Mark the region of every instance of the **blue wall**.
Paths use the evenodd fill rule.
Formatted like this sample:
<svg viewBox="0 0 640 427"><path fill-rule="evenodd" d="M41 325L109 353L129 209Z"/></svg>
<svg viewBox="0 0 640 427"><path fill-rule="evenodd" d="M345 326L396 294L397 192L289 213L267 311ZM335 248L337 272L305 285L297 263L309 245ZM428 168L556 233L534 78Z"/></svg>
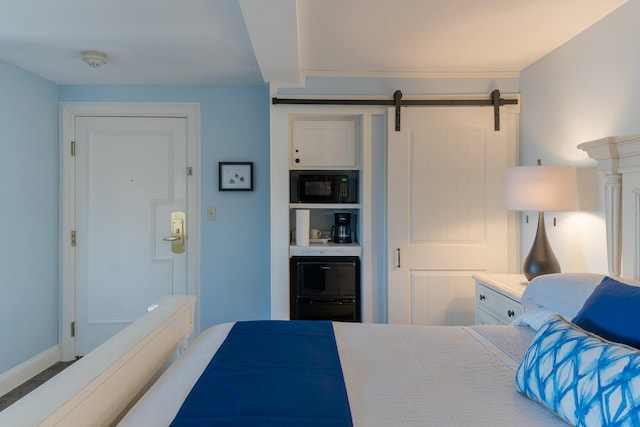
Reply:
<svg viewBox="0 0 640 427"><path fill-rule="evenodd" d="M2 341L0 356L0 373L5 371L58 344L58 234L59 212L58 187L58 87L25 71L0 61L0 185L2 237L0 248L0 334Z"/></svg>
<svg viewBox="0 0 640 427"><path fill-rule="evenodd" d="M125 102L199 102L201 107L201 157L196 167L201 167L201 285L200 300L202 329L221 321L270 318L269 195L269 98L266 86L237 87L186 86L57 86L4 62L0 62L0 127L2 131L0 165L0 185L3 207L0 211L4 244L0 246L0 284L2 291L0 302L0 335L6 344L0 352L0 372L4 372L58 344L59 292L58 251L59 211L58 101ZM219 161L254 161L254 192L218 192L217 175ZM217 208L217 221L207 221L206 209L209 205Z"/></svg>
<svg viewBox="0 0 640 427"><path fill-rule="evenodd" d="M520 84L522 97L521 132L522 164L533 165L536 159L541 158L545 164L574 164L581 168L595 166L595 162L575 147L580 143L609 136L621 135L640 131L640 0L630 1L564 45L527 68L521 74ZM586 207L578 214L562 214L557 228L547 228L556 255L566 271L582 271L607 272L604 216L602 207ZM534 231L532 224L523 226L523 246L528 250Z"/></svg>
<svg viewBox="0 0 640 427"><path fill-rule="evenodd" d="M223 322L251 319L268 319L270 314L269 199L269 99L267 86L150 86L64 86L60 88L60 100L64 102L88 101L95 102L199 102L201 107L201 183L201 273L200 312L201 329ZM218 192L218 161L254 161L254 192ZM217 217L216 221L207 221L206 209L210 206L216 207Z"/></svg>
<svg viewBox="0 0 640 427"><path fill-rule="evenodd" d="M265 319L270 317L269 199L269 100L267 87L155 86L71 86L59 87L11 65L0 61L0 126L2 130L0 166L0 186L3 204L0 214L5 242L0 249L0 284L2 291L0 302L0 335L6 344L0 354L0 372L4 372L58 344L59 291L58 254L59 215L58 101L171 102L198 102L201 106L201 159L197 167L201 167L201 287L200 300L202 329L220 322L249 319ZM255 192L218 192L217 165L219 161L254 161ZM217 221L206 221L207 206L217 207Z"/></svg>

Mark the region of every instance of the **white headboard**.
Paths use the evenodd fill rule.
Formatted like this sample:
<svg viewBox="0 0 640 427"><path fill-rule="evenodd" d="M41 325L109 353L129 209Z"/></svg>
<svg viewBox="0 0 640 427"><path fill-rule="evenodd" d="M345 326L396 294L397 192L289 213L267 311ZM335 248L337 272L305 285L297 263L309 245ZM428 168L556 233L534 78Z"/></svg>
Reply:
<svg viewBox="0 0 640 427"><path fill-rule="evenodd" d="M604 196L607 230L607 249L609 265L609 274L640 280L640 133L627 135L603 138L581 144L577 147L586 152L592 158L596 160L598 173L604 177Z"/></svg>

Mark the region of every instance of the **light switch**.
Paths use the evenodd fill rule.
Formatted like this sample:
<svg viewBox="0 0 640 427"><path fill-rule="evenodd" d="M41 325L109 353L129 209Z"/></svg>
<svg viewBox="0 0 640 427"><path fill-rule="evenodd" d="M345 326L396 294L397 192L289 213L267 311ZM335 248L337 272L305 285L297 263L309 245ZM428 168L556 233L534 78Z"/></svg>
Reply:
<svg viewBox="0 0 640 427"><path fill-rule="evenodd" d="M212 221L216 220L216 208L214 207L208 207L207 210L207 219L208 221Z"/></svg>

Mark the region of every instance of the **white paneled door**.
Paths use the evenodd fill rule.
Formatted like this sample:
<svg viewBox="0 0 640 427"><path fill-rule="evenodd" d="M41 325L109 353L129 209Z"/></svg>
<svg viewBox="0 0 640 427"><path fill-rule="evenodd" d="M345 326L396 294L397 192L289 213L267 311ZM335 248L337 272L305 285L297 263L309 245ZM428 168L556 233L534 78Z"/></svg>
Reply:
<svg viewBox="0 0 640 427"><path fill-rule="evenodd" d="M395 110L389 110L388 161L388 247L389 251L388 318L390 323L437 325L472 324L474 320L474 283L470 275L476 272L507 272L510 246L507 213L502 207L503 180L506 168L512 165L515 142L509 120L502 120L502 130L494 131L493 109L477 107L411 107L402 109L401 131L394 131Z"/></svg>
<svg viewBox="0 0 640 427"><path fill-rule="evenodd" d="M85 354L145 313L150 305L165 295L187 293L187 253L176 245L182 232L183 243L188 225L183 218L181 223L174 212L185 212L187 207L187 120L182 118L104 117L77 117L75 122L76 202L76 329L76 355Z"/></svg>

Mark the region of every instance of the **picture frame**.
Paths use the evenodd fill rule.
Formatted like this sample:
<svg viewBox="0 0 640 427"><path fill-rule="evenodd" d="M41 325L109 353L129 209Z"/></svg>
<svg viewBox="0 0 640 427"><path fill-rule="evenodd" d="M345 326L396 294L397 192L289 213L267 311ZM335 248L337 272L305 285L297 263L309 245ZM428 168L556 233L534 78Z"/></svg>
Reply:
<svg viewBox="0 0 640 427"><path fill-rule="evenodd" d="M253 191L253 162L219 162L219 191Z"/></svg>

